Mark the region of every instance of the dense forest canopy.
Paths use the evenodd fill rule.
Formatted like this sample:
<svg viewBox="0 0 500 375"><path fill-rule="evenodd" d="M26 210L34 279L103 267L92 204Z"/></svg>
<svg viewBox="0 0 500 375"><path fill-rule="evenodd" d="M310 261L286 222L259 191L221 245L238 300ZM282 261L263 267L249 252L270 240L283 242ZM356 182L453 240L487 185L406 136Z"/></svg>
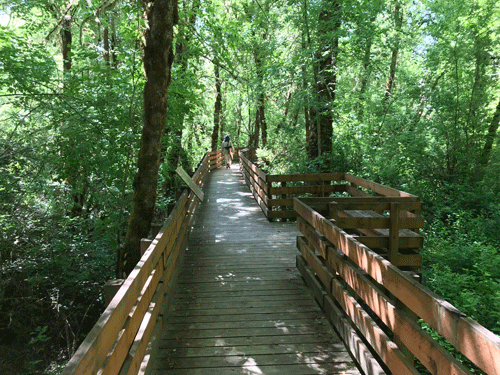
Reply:
<svg viewBox="0 0 500 375"><path fill-rule="evenodd" d="M500 150L497 138L500 118L500 6L496 0L277 0L182 0L177 3L178 17L173 36L171 75L159 165L155 220L161 220L181 185L173 173L179 164L191 172L206 151L218 148L224 134L230 134L235 146L256 147L266 169L276 173L344 171L419 195L425 203L426 217L423 282L494 332L500 332ZM69 358L103 309L102 286L106 279L114 277L117 257L125 242L128 221L133 207L133 181L137 170L141 133L145 122L143 94L145 81L143 56L148 27L147 12L155 3L124 0L5 0L0 2L0 373L54 373Z"/></svg>

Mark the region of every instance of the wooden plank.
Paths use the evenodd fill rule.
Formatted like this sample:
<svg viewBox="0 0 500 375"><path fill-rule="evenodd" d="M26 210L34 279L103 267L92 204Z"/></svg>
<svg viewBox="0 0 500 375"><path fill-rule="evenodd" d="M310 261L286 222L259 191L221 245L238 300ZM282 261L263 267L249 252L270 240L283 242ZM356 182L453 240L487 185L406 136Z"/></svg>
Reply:
<svg viewBox="0 0 500 375"><path fill-rule="evenodd" d="M355 187L351 186L347 186L345 191L353 197L371 197L371 195Z"/></svg>
<svg viewBox="0 0 500 375"><path fill-rule="evenodd" d="M372 352L358 334L352 327L350 323L341 311L336 305L331 297L327 296L325 298L325 314L335 327L337 331L344 341L353 358L357 360L359 366L364 372L364 374L375 375L383 375L390 372L386 371L378 359L375 358Z"/></svg>
<svg viewBox="0 0 500 375"><path fill-rule="evenodd" d="M285 210L281 211L269 211L267 217L271 219L276 218L294 218L298 215L292 210Z"/></svg>
<svg viewBox="0 0 500 375"><path fill-rule="evenodd" d="M337 280L332 280L332 294L343 309L352 320L356 326L363 334L363 335L389 368L393 374L407 374L418 375L420 374L407 359L397 346L378 326L373 320L346 290Z"/></svg>
<svg viewBox="0 0 500 375"><path fill-rule="evenodd" d="M175 279L178 275L179 267L174 270L174 274L170 276L170 280L164 292L164 297L160 313L157 318L151 337L145 351L144 356L138 374L143 375L150 375L154 366L154 361L157 356L163 334L164 317L167 312L174 293ZM183 256L183 251L179 256L181 263Z"/></svg>
<svg viewBox="0 0 500 375"><path fill-rule="evenodd" d="M161 278L162 282L158 284L158 286L149 306L147 312L143 316L140 328L135 337L134 343L130 349L130 355L119 373L128 375L137 374L140 366L143 361L145 352L151 336L158 316L162 310L162 306L165 295L165 291L171 276L174 272L174 269L178 255L178 248L176 251L172 253L166 266Z"/></svg>
<svg viewBox="0 0 500 375"><path fill-rule="evenodd" d="M297 237L297 246L303 257L309 266L315 273L318 277L322 284L323 289L328 293L331 293L331 284L333 276L314 253L314 251L308 245L304 237Z"/></svg>
<svg viewBox="0 0 500 375"><path fill-rule="evenodd" d="M130 317L123 328L122 333L106 359L104 368L100 374L105 375L118 374L121 367L128 354L129 349L132 344L138 330L139 330L143 317L147 310L159 282L163 268L162 262L159 262L159 267L155 270L148 279L143 289L136 305L132 310Z"/></svg>
<svg viewBox="0 0 500 375"><path fill-rule="evenodd" d="M369 196L347 197L334 197L326 198L327 200L334 201L342 205L356 205L371 204L386 205L387 209L391 208L387 205L393 202L397 202L401 204L402 209L410 210L417 209L422 209L423 204L417 196L384 196L376 195L378 196L367 195Z"/></svg>
<svg viewBox="0 0 500 375"><path fill-rule="evenodd" d="M267 175L267 182L290 182L313 181L340 181L344 180L344 173L322 173L320 174L295 174L273 175Z"/></svg>
<svg viewBox="0 0 500 375"><path fill-rule="evenodd" d="M327 249L326 244L323 240L324 237L316 231L315 231L313 227L308 224L305 220L300 217L299 216L297 220L297 224L299 231L304 235L307 240L313 247L323 258L327 258Z"/></svg>
<svg viewBox="0 0 500 375"><path fill-rule="evenodd" d="M341 341L336 336L332 336L329 331L325 332L313 333L296 335L292 334L286 335L261 337L257 336L225 337L223 342L218 342L216 338L206 338L196 339L184 338L178 339L171 337L164 337L160 344L160 348L159 357L167 357L173 350L196 349L203 349L221 347L229 347L236 348L246 346L250 347L268 345L279 345L292 346L302 343L316 344L321 346L325 345L336 350L341 350L338 345Z"/></svg>
<svg viewBox="0 0 500 375"><path fill-rule="evenodd" d="M112 347L128 316L128 314L135 302L144 282L149 276L153 267L153 263L156 263L161 253L159 249L150 246L117 293L77 351L63 370L62 374L95 374L105 361L108 352Z"/></svg>
<svg viewBox="0 0 500 375"><path fill-rule="evenodd" d="M344 185L309 185L305 186L298 186L276 187L271 187L269 190L270 195L293 194L315 194L330 193L341 192L345 191Z"/></svg>
<svg viewBox="0 0 500 375"><path fill-rule="evenodd" d="M350 363L351 359L346 352L326 351L327 350L320 351L311 349L311 351L299 352L303 355L298 357L297 353L261 353L252 353L248 354L242 351L234 351L231 354L222 356L218 353L220 355L191 358L176 357L174 364L168 361L159 359L159 362L165 366L166 370L173 369L217 368L234 367L238 363L242 364L248 361L249 356L260 366L279 365L291 365L299 363L320 366L324 364L341 363Z"/></svg>
<svg viewBox="0 0 500 375"><path fill-rule="evenodd" d="M390 205L390 213L389 236L389 244L388 249L389 261L399 267L399 254L399 228L403 226L403 223L400 223L401 219L400 220L399 207L399 203L393 202Z"/></svg>
<svg viewBox="0 0 500 375"><path fill-rule="evenodd" d="M367 229L386 228L390 228L391 224L391 219L382 217L341 217L341 216L335 219L336 225L344 229ZM399 218L399 229L422 228L423 226L423 218ZM349 211L349 213L353 214L353 211Z"/></svg>
<svg viewBox="0 0 500 375"><path fill-rule="evenodd" d="M466 316L453 306L443 299L406 275L389 262L360 243L325 218L313 211L298 199L294 199L294 209L307 221L320 232L333 244L339 248L352 260L420 317L481 369L487 373L500 373L500 338Z"/></svg>
<svg viewBox="0 0 500 375"><path fill-rule="evenodd" d="M212 346L202 347L194 347L173 348L169 350L165 350L161 355L170 358L180 358L184 359L191 358L199 360L205 357L210 357L219 356L224 352L228 351L228 349L233 349L233 353L238 354L243 354L249 356L268 354L288 354L292 352L303 353L315 353L320 356L338 353L344 351L344 359L345 357L345 347L340 343L336 344L316 342L298 342L300 343L286 345L282 344L241 345L236 347L232 345L228 345L216 347Z"/></svg>
<svg viewBox="0 0 500 375"><path fill-rule="evenodd" d="M256 173L252 170L251 166L244 164L244 173L246 174L248 181L249 182L254 186L258 187L264 192L266 196L270 196L268 186L264 178L260 175Z"/></svg>
<svg viewBox="0 0 500 375"><path fill-rule="evenodd" d="M324 304L325 312L328 317L346 343L347 343L352 356L357 359L360 366L369 374L385 374L378 362L372 355L370 351L355 331L351 328L351 324L343 317L346 315L337 308L328 294L324 295ZM306 265L305 259L301 256L297 256L297 266L305 280L309 280L313 278L311 271Z"/></svg>
<svg viewBox="0 0 500 375"><path fill-rule="evenodd" d="M177 167L176 172L196 195L200 200L201 201L203 201L204 197L204 193L202 191L199 187L191 178L185 171L182 167L183 166L179 166Z"/></svg>
<svg viewBox="0 0 500 375"><path fill-rule="evenodd" d="M401 311L397 309L394 305L376 285L357 269L345 261L341 252L330 247L328 248L329 256L328 266L334 272L338 273L347 283L363 300L391 331L395 332L401 339L403 344L410 349L413 353L431 373L436 375L443 374L469 374L469 371L419 326L415 322L411 320Z"/></svg>
<svg viewBox="0 0 500 375"><path fill-rule="evenodd" d="M248 182L252 187L252 188L258 195L260 199L261 200L268 206L269 195L268 192L269 189L264 185L263 180L259 179L256 175L249 175Z"/></svg>
<svg viewBox="0 0 500 375"><path fill-rule="evenodd" d="M359 242L372 249L377 248L388 248L388 233L380 236L361 236L353 235L353 237ZM402 231L400 231L399 244L399 249L415 249L423 247L423 236L409 235L406 234Z"/></svg>
<svg viewBox="0 0 500 375"><path fill-rule="evenodd" d="M270 207L275 206L292 206L293 204L293 199L291 198L281 198L279 199L269 199L268 204Z"/></svg>
<svg viewBox="0 0 500 375"><path fill-rule="evenodd" d="M391 188L380 184L351 175L346 173L344 177L346 181L356 184L356 185L367 189L376 193L384 196L407 197L411 197L418 198L413 195L406 192Z"/></svg>
<svg viewBox="0 0 500 375"><path fill-rule="evenodd" d="M198 368L184 369L158 370L153 371L153 375L167 375L171 374L178 375L189 373L189 375L225 375L244 374L289 375L310 375L313 373L320 373L332 375L361 375L360 372L348 363L296 363L292 364L286 363L274 364L259 364L250 358L243 361L238 361L231 367ZM299 352L296 356L300 356Z"/></svg>

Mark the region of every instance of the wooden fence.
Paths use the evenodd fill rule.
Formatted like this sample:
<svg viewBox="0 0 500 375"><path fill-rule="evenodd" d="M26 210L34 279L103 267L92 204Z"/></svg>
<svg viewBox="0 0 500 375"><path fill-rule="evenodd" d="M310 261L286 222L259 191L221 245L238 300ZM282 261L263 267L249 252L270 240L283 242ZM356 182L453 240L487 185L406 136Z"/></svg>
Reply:
<svg viewBox="0 0 500 375"><path fill-rule="evenodd" d="M420 284L411 273L404 272L361 242L360 236L347 233L337 223L349 228L364 223L340 214L341 210L354 209L384 209L399 217L395 210L420 209L411 202L403 202L399 199L384 198L375 205L371 202L345 199L338 202L320 202L310 199L294 198L293 206L298 215L298 227L302 234L297 239L297 246L301 254L297 258L297 265L307 283L312 289L318 302L366 373L371 375L388 372L395 374L420 374L415 365L414 357L432 374L441 375L471 373L422 328L419 322L425 322L477 366L488 374L500 374L500 338L463 314L453 306ZM413 215L403 215L404 226L411 229L421 224ZM387 218L369 216L367 227L389 224ZM382 240L372 235L368 242ZM375 356L377 362L370 361L371 353ZM326 213L326 217L313 207ZM383 241L391 241L391 235ZM405 241L414 241L408 237Z"/></svg>
<svg viewBox="0 0 500 375"><path fill-rule="evenodd" d="M336 225L346 230L358 240L371 248L397 266L415 270L421 266L421 256L419 251L423 242L419 229L423 227L423 220L420 215L422 208L419 198L409 193L391 188L345 173L302 174L288 175L270 175L265 173L251 161L256 159L249 149L240 150L240 166L246 182L267 218L271 220L279 218L284 219L298 217L293 207L293 197L310 197L304 199L323 215L329 216L336 221Z"/></svg>
<svg viewBox="0 0 500 375"><path fill-rule="evenodd" d="M123 283L91 331L63 370L62 375L76 374L80 375L87 374L136 374L140 371L147 371L150 365L149 361L156 348L172 293L173 286L186 245L191 226L190 222L199 203L193 192L185 189L158 234L145 250L142 257L134 269ZM205 155L192 178L195 183L201 187L209 170L216 168L221 164L221 151L214 151Z"/></svg>
<svg viewBox="0 0 500 375"><path fill-rule="evenodd" d="M385 196L390 197L403 197L408 201L419 201L418 197L405 192L388 187L345 173L298 174L278 175L267 174L252 162L256 159L254 150L246 149L240 150L240 167L246 182L267 218L271 220L281 218L295 218L296 214L293 208L293 197L327 197L331 195L357 197Z"/></svg>

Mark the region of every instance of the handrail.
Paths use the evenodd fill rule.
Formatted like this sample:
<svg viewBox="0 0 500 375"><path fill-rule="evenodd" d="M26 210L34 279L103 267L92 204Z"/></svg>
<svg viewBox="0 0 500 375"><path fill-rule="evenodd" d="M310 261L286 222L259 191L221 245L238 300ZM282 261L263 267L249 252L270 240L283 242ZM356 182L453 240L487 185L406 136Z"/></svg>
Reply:
<svg viewBox="0 0 500 375"><path fill-rule="evenodd" d="M61 375L78 374L137 374L140 368L148 368L151 355L158 343L158 337L164 318L163 314L169 303L172 293L172 288L182 255L186 246L193 216L199 203L193 192L185 189L166 221L137 264L111 301L99 319L63 370ZM202 187L208 172L218 167L222 163L220 159L221 154L219 150L205 154L192 178L197 185Z"/></svg>
<svg viewBox="0 0 500 375"><path fill-rule="evenodd" d="M394 374L419 374L413 363L414 356L433 374L471 374L468 370L417 324L418 316L472 362L488 374L500 374L500 338L463 314L453 306L357 240L307 204L305 200L295 198L293 205L298 214L298 226L303 236L297 237L297 246L301 254L298 258L298 266L315 293L316 297L346 343L353 342L351 324L356 326L366 344L378 355L378 359ZM358 342L350 348L361 364L367 364Z"/></svg>
<svg viewBox="0 0 500 375"><path fill-rule="evenodd" d="M346 193L352 196L365 197L374 196L400 197L418 202L419 198L411 194L345 173L296 174L278 175L266 174L251 161L255 156L255 151L247 148L240 151L240 168L247 184L268 220L295 218L296 214L293 208L293 198L306 196L323 197L327 196L331 193Z"/></svg>

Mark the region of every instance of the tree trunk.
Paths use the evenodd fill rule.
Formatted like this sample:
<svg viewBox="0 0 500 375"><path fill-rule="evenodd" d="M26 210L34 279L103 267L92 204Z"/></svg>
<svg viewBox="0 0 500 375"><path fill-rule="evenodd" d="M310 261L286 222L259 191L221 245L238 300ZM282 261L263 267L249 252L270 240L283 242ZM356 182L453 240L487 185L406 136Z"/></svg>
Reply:
<svg viewBox="0 0 500 375"><path fill-rule="evenodd" d="M487 85L486 80L486 69L490 60L488 51L491 45L491 42L488 36L484 36L476 35L474 41L475 68L474 81L471 89L467 119L464 125L464 133L466 137L466 149L472 146L469 141L471 133L476 133L478 129L477 125L481 122L478 118L482 117L478 113L482 107L486 105L486 99L485 98L487 90L484 89Z"/></svg>
<svg viewBox="0 0 500 375"><path fill-rule="evenodd" d="M429 98L424 95L421 100L417 109L413 126L414 127L416 126L424 114L425 110L425 106ZM436 78L432 84L429 91L429 95L433 95L432 94L435 90L440 79L443 78L446 73L445 69L440 75L436 77ZM414 130L411 127L410 130Z"/></svg>
<svg viewBox="0 0 500 375"><path fill-rule="evenodd" d="M489 158L500 122L500 99L497 105L496 109L491 122L488 128L488 131L483 149L479 159L479 168L482 169L487 165Z"/></svg>
<svg viewBox="0 0 500 375"><path fill-rule="evenodd" d="M373 42L373 35L367 31L368 35L365 43L365 50L362 63L362 75L360 88L359 93L358 101L355 105L354 109L357 113L359 118L362 119L364 112L365 93L367 88L370 74L370 70L371 50ZM370 24L373 25L375 21L375 17L373 17Z"/></svg>
<svg viewBox="0 0 500 375"><path fill-rule="evenodd" d="M63 72L66 73L70 71L72 66L71 48L72 44L71 20L70 15L69 15L65 15L62 22L61 35L62 48L63 68Z"/></svg>
<svg viewBox="0 0 500 375"><path fill-rule="evenodd" d="M111 52L111 59L113 63L113 66L116 68L118 64L117 55L117 47L118 49L117 42L116 31L114 15L112 15L111 20L111 29L112 29L110 46Z"/></svg>
<svg viewBox="0 0 500 375"><path fill-rule="evenodd" d="M267 125L265 115L265 104L264 81L264 57L262 54L262 49L257 46L254 51L254 58L256 67L258 84L257 87L257 95L255 125L255 131L253 139L253 143L252 147L257 148L259 147L259 137L262 133L262 144L264 148L267 143ZM263 38L264 42L267 38L267 35L264 31Z"/></svg>
<svg viewBox="0 0 500 375"><path fill-rule="evenodd" d="M287 123L290 104L293 91L294 80L294 76L292 74L291 82L288 90L287 91L285 98L285 107L282 121L278 123L275 129L275 134L278 135L281 130L282 126Z"/></svg>
<svg viewBox="0 0 500 375"><path fill-rule="evenodd" d="M328 7L320 12L319 19L319 42L321 47L320 51L317 55L317 60L316 64L317 74L316 88L319 98L319 105L315 117L311 116L312 121L311 125L318 137L318 155L329 155L332 151L333 119L333 112L335 101L337 73L336 75L336 68L339 44L339 39L338 32L341 26L340 11L340 3L336 0L330 0Z"/></svg>
<svg viewBox="0 0 500 375"><path fill-rule="evenodd" d="M103 36L103 57L105 61L108 66L110 65L110 52L109 33L109 29L107 23L104 27Z"/></svg>
<svg viewBox="0 0 500 375"><path fill-rule="evenodd" d="M401 8L399 2L396 2L394 10L395 27L396 35L392 51L390 68L389 72L389 76L386 85L386 89L384 97L384 101L387 102L391 97L393 92L396 69L399 50L400 42L400 34L402 27L402 19Z"/></svg>
<svg viewBox="0 0 500 375"><path fill-rule="evenodd" d="M226 98L222 93L225 92L225 87L222 87L222 83L221 81L221 103L220 120L219 118L220 124L219 123L220 131L220 137L218 138L222 139L222 137L225 133L226 131L226 119L225 114L226 106L226 102L225 100ZM233 137L233 143L235 139Z"/></svg>
<svg viewBox="0 0 500 375"><path fill-rule="evenodd" d="M216 91L216 95L214 109L214 128L212 134L212 143L211 147L212 151L217 150L220 142L219 133L221 114L222 100L221 85L219 73L219 67L217 62L214 62L215 83Z"/></svg>
<svg viewBox="0 0 500 375"><path fill-rule="evenodd" d="M310 160L311 160L318 156L317 147L317 138L314 137L311 122L311 112L313 109L310 103L309 97L306 95L306 102L304 106L305 133L306 139L306 152ZM304 21L304 28L301 34L302 41L302 49L305 51L308 47L311 48L311 41L308 18L308 6L307 0L303 0L302 5L302 10ZM307 93L309 87L307 79L307 73L306 64L302 64L303 91ZM316 69L313 69L314 75L316 79Z"/></svg>
<svg viewBox="0 0 500 375"><path fill-rule="evenodd" d="M143 60L146 80L144 88L144 120L138 162L138 171L133 182L134 194L134 205L128 227L124 246L120 253L117 264L117 277L122 277L130 272L135 266L140 258L140 244L141 238L147 237L153 216L157 192L158 173L161 154L162 140L165 127L167 104L167 94L171 76L171 67L173 60L173 28L178 20L176 0L158 0L154 2L142 1L148 26L145 33L143 50L144 50Z"/></svg>
<svg viewBox="0 0 500 375"><path fill-rule="evenodd" d="M260 128L261 132L262 140L262 145L264 148L267 144L267 124L265 114L265 95L262 91L259 95L257 108L256 115L256 122L260 123L259 124L256 128Z"/></svg>

